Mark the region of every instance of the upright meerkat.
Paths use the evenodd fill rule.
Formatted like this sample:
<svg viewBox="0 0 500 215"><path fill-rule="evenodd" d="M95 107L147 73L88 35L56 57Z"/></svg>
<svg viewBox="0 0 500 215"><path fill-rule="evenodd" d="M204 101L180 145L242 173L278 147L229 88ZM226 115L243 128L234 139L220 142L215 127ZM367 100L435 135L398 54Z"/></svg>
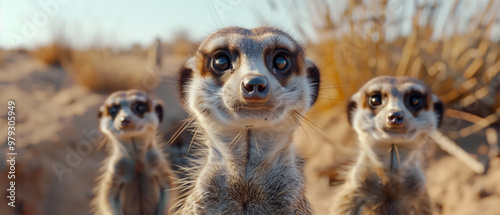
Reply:
<svg viewBox="0 0 500 215"><path fill-rule="evenodd" d="M179 214L312 214L310 206L304 195L303 161L292 147L292 134L298 125L297 114L302 114L316 101L319 88L319 72L316 66L306 58L302 47L289 35L275 28L264 27L249 29L231 27L218 30L202 42L193 58L189 59L180 75L180 88L181 96L186 108L196 118L198 129L202 134L201 141L206 145L197 168L193 170L193 181Z"/></svg>
<svg viewBox="0 0 500 215"><path fill-rule="evenodd" d="M104 171L96 188L96 196L92 202L94 213L104 215L115 214L167 214L177 195L177 191L174 187L174 174L170 168L156 140L157 128L163 117L163 106L159 100L155 100L142 91L134 90L116 92L109 96L99 110L99 128L109 139L110 154L105 162Z"/></svg>
<svg viewBox="0 0 500 215"><path fill-rule="evenodd" d="M358 135L359 140L360 152L356 162L344 176L344 183L337 187L335 197L333 201L333 214L379 215L384 214L431 214L431 208L425 185L425 179L420 166L423 148L429 137L437 128L441 122L443 114L443 106L440 100L430 90L425 84L418 80L406 77L384 77L376 77L364 85L351 99L348 106L348 117L349 121Z"/></svg>

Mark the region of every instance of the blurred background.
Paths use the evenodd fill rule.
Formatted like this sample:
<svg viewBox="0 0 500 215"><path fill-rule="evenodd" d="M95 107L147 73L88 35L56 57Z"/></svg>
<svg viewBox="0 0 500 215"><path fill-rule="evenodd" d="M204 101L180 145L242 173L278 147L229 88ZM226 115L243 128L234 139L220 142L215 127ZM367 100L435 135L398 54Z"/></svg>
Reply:
<svg viewBox="0 0 500 215"><path fill-rule="evenodd" d="M255 27L264 25L279 28L289 33L306 47L307 55L320 67L322 78L319 99L295 134L296 145L307 161L305 170L308 181L308 195L317 214L325 214L331 194L328 189L334 183L338 167L357 154L356 138L346 120L345 105L350 96L370 78L381 75L409 76L421 79L446 103L445 119L427 155L425 166L427 184L435 214L500 214L500 165L498 136L500 125L500 0L333 0L291 1L279 0L142 1L52 0L0 1L0 102L1 139L0 188L6 197L8 167L6 162L7 144L7 101L12 100L16 102L16 208L7 207L7 197L0 198L0 214L91 214L88 207L100 163L105 157L104 138L97 128L97 109L111 92L124 89L143 89L165 101L167 115L159 130L167 143L187 116L180 106L176 90L177 71L194 52L198 44L213 31L228 26ZM193 135L187 129L165 150L172 164L186 164L186 151Z"/></svg>

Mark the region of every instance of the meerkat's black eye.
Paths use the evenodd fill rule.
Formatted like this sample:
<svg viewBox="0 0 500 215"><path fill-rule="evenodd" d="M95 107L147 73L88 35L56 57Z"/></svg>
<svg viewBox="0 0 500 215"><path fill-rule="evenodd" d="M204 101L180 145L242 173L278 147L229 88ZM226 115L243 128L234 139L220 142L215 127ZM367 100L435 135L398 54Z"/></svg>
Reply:
<svg viewBox="0 0 500 215"><path fill-rule="evenodd" d="M147 103L143 102L134 102L132 106L132 110L139 115L142 115L148 111L148 107Z"/></svg>
<svg viewBox="0 0 500 215"><path fill-rule="evenodd" d="M374 107L377 106L378 106L382 104L382 97L380 93L376 93L372 95L369 98L369 102L370 106Z"/></svg>
<svg viewBox="0 0 500 215"><path fill-rule="evenodd" d="M414 108L420 108L422 105L423 101L422 101L423 99L421 94L417 93L410 95L409 102L410 106L412 106Z"/></svg>
<svg viewBox="0 0 500 215"><path fill-rule="evenodd" d="M112 106L107 109L109 116L110 114L113 119L116 115L117 115L120 108L120 106L115 104L115 105Z"/></svg>
<svg viewBox="0 0 500 215"><path fill-rule="evenodd" d="M289 64L289 57L283 54L279 54L275 56L273 60L273 68L277 70L282 71L287 69Z"/></svg>
<svg viewBox="0 0 500 215"><path fill-rule="evenodd" d="M231 68L231 61L229 56L225 53L216 54L213 60L213 68L217 71L221 72L227 70Z"/></svg>

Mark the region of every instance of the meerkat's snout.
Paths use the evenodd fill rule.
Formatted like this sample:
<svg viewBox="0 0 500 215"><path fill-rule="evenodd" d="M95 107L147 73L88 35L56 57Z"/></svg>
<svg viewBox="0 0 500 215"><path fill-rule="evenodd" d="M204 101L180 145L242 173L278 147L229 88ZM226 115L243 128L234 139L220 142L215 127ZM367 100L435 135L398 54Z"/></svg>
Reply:
<svg viewBox="0 0 500 215"><path fill-rule="evenodd" d="M114 128L117 130L127 130L134 129L136 125L136 119L134 119L134 116L129 113L128 107L123 107L119 112L118 116L117 116L113 122L114 124Z"/></svg>
<svg viewBox="0 0 500 215"><path fill-rule="evenodd" d="M121 117L120 119L122 129L123 128L132 127L133 125L132 121L130 116L124 116L126 117Z"/></svg>
<svg viewBox="0 0 500 215"><path fill-rule="evenodd" d="M267 80L265 77L261 76L248 76L243 79L241 87L241 94L244 100L251 102L260 102L264 101L268 99L270 94L269 91L270 91L268 86L267 88Z"/></svg>
<svg viewBox="0 0 500 215"><path fill-rule="evenodd" d="M403 112L400 110L390 110L388 114L387 115L387 122L389 125L390 126L395 127L399 127L404 126L404 112Z"/></svg>

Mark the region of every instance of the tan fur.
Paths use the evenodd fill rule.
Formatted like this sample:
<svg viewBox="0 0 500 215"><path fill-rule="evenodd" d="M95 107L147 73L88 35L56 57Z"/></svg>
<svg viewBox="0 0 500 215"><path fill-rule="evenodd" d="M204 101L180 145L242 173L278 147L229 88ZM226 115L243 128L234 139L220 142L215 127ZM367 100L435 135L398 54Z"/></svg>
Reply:
<svg viewBox="0 0 500 215"><path fill-rule="evenodd" d="M303 50L291 37L279 30L272 28L245 29L232 27L219 30L207 38L200 46L195 57L188 61L187 66L181 73L180 82L181 96L189 112L196 118L198 141L204 144L198 153L198 165L189 170L192 174L191 180L185 181L185 189L189 190L178 214L312 214L310 206L304 195L303 161L291 146L292 141L291 136L298 124L297 114L303 114L316 100L319 81L319 72L312 62L305 59ZM244 77L259 76L266 79L270 95L264 102L254 102L250 108L240 93ZM218 56L213 53L221 50L231 55L232 68L216 74L204 65L210 65L210 56ZM273 59L272 54L282 50L287 51L291 64L291 70L285 74L274 73L269 66ZM262 58L268 59L267 64Z"/></svg>
<svg viewBox="0 0 500 215"><path fill-rule="evenodd" d="M104 165L101 170L103 172L95 189L96 195L92 202L93 211L97 214L105 215L112 214L172 214L175 210L170 210L175 203L178 191L175 187L175 176L156 141L156 133L162 112L162 105L159 101L151 99L147 94L141 91L131 90L116 92L110 96L100 110L100 128L109 139L108 143L109 157L104 161ZM135 116L129 109L136 100L144 101L150 109L141 117ZM130 115L135 131L125 130L117 125L117 120ZM108 113L107 108L118 103L121 108L118 114L114 117Z"/></svg>
<svg viewBox="0 0 500 215"><path fill-rule="evenodd" d="M366 84L353 96L349 106L349 120L358 134L360 150L359 155L355 162L347 167L343 174L339 176L340 183L335 186L335 192L331 214L375 215L390 214L433 214L425 186L425 178L421 169L421 163L429 135L435 130L441 120L442 114L442 104L423 83L415 79L403 77L396 78L390 77L377 77ZM404 123L400 125L392 125L387 118L389 113L396 111L404 112ZM423 104L417 109L413 109L409 102L411 97L415 92L421 95L420 100ZM370 99L373 94L382 94L382 105L369 106ZM385 129L400 129L400 131L395 130L391 133Z"/></svg>

